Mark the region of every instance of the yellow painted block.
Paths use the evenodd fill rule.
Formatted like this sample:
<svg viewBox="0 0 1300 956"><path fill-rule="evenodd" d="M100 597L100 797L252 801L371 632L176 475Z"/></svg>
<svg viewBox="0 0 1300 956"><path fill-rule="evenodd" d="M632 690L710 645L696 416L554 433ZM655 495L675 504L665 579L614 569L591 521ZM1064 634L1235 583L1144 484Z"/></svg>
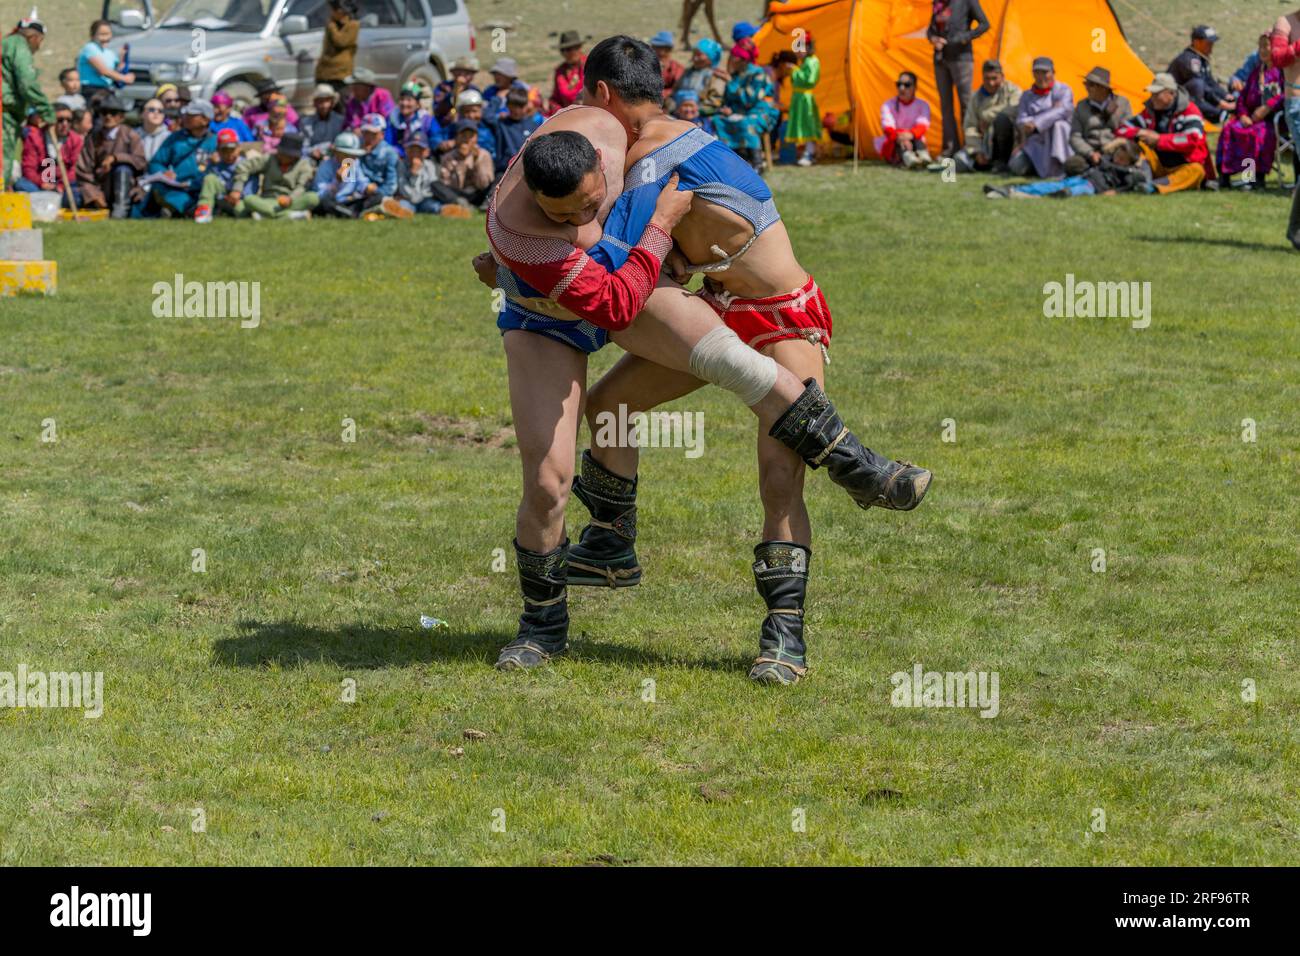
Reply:
<svg viewBox="0 0 1300 956"><path fill-rule="evenodd" d="M29 197L21 193L0 193L0 229L32 229L32 218Z"/></svg>
<svg viewBox="0 0 1300 956"><path fill-rule="evenodd" d="M108 209L89 209L87 210L79 210L76 215L76 220L80 222L90 222L107 221L110 214ZM61 221L72 221L74 217L72 211L68 209L61 209L58 214Z"/></svg>
<svg viewBox="0 0 1300 956"><path fill-rule="evenodd" d="M8 297L23 293L54 294L57 290L57 262L50 260L26 261L0 261L0 297Z"/></svg>

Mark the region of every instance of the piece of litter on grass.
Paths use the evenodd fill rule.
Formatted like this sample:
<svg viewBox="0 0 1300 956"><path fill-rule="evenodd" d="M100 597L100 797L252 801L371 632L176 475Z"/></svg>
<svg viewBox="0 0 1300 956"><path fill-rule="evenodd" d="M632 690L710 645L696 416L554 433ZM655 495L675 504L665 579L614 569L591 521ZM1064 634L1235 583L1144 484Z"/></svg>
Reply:
<svg viewBox="0 0 1300 956"><path fill-rule="evenodd" d="M480 730L470 728L463 731L463 738L470 740L483 740L487 738L488 734Z"/></svg>
<svg viewBox="0 0 1300 956"><path fill-rule="evenodd" d="M449 627L448 622L438 618L425 615L421 615L420 620L420 625L422 629L436 629Z"/></svg>
<svg viewBox="0 0 1300 956"><path fill-rule="evenodd" d="M454 757L463 757L465 752L462 747L454 747L449 750L449 754Z"/></svg>

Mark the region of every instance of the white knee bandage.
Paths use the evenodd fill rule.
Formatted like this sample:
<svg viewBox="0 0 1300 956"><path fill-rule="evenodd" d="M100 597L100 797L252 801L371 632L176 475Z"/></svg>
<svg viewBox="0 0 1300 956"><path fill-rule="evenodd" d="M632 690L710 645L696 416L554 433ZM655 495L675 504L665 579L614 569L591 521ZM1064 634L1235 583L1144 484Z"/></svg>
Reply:
<svg viewBox="0 0 1300 956"><path fill-rule="evenodd" d="M774 386L778 375L777 363L771 358L745 345L732 329L720 325L705 335L692 350L689 362L692 373L698 378L734 393L748 406L753 406L763 399Z"/></svg>

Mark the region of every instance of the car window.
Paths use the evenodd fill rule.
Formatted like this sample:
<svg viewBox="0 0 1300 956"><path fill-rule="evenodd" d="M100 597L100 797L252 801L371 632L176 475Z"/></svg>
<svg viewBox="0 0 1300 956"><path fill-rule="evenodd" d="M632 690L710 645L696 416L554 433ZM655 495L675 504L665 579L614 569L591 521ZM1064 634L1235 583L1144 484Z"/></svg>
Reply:
<svg viewBox="0 0 1300 956"><path fill-rule="evenodd" d="M265 24L271 0L180 0L171 10L159 26L165 29L188 29L196 27L211 30L229 30L239 32L259 32Z"/></svg>
<svg viewBox="0 0 1300 956"><path fill-rule="evenodd" d="M443 16L453 14L457 12L457 7L456 0L429 0L429 4L431 11L434 16Z"/></svg>
<svg viewBox="0 0 1300 956"><path fill-rule="evenodd" d="M299 15L307 18L309 26L313 29L323 29L330 16L330 10L328 0L291 0L285 11L284 16Z"/></svg>
<svg viewBox="0 0 1300 956"><path fill-rule="evenodd" d="M388 26L394 26L401 25L404 21L403 4L397 0L361 0L360 4L359 17L363 25Z"/></svg>
<svg viewBox="0 0 1300 956"><path fill-rule="evenodd" d="M427 22L425 16L423 3L419 0L406 0L406 17L405 21L407 26L423 26Z"/></svg>

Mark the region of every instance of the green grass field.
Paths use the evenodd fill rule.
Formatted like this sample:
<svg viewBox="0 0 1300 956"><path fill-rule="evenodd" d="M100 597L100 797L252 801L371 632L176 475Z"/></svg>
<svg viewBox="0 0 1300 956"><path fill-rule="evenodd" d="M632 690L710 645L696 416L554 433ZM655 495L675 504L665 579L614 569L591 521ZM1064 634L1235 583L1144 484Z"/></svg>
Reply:
<svg viewBox="0 0 1300 956"><path fill-rule="evenodd" d="M706 454L650 449L643 457L640 552L647 579L630 592L574 591L571 657L540 673L502 675L490 667L519 610L513 564L494 572L494 549L509 549L519 481L498 331L467 261L483 244L481 221L60 225L47 228L47 252L60 263L59 296L0 301L0 669L104 671L105 713L0 708L0 864L516 863L1233 864L1295 862L1299 845L1296 499L1300 489L1300 336L1288 292L1295 261L1281 237L1287 202L1278 194L987 203L979 183L841 166L777 171L772 179L801 257L826 288L837 320L829 387L865 441L932 467L938 477L924 507L909 515L859 511L820 475L808 495L816 532L809 609L811 677L795 689L758 689L745 678L761 613L748 566L760 526L750 417L720 392L699 393L674 407L705 412ZM1126 319L1045 319L1043 286L1066 278L1152 282L1152 325L1136 331ZM1000 713L891 707L891 673L924 669L999 673ZM155 318L153 283L187 280L260 281L262 320ZM422 613L448 620L448 629L421 630ZM617 357L612 346L595 359L592 377ZM1242 442L1245 418L1257 421L1258 441ZM1093 573L1093 549L1106 549L1106 572Z"/></svg>

